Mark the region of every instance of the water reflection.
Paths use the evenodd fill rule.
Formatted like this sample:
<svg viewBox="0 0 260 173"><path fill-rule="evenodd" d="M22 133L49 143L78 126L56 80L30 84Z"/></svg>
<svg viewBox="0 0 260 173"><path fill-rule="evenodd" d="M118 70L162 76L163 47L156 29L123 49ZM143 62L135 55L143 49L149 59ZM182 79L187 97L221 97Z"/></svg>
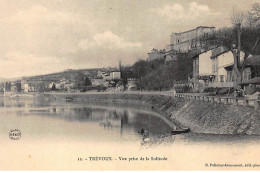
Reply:
<svg viewBox="0 0 260 173"><path fill-rule="evenodd" d="M86 103L82 103L50 102L47 100L36 98L23 99L19 98L0 98L0 135L5 136L10 129L19 129L24 132L23 134L37 137L56 136L69 139L73 138L91 140L97 140L106 141L110 140L117 141L127 141L131 140L138 141L143 137L137 132L143 129L148 129L150 137L158 138L158 136L169 136L172 127L167 120L156 113L148 110L132 107L131 108L127 107L112 105L89 105ZM198 143L205 142L215 143L217 142L230 143L247 141L254 141L259 142L259 136L238 135L223 135L201 134L191 133L175 136L174 137L175 142L180 141L191 143L198 142Z"/></svg>
<svg viewBox="0 0 260 173"><path fill-rule="evenodd" d="M45 133L49 135L57 135L64 136L68 135L60 132L68 133L73 136L76 136L83 133L79 138L91 136L91 138L99 138L103 140L136 140L140 142L141 136L138 132L141 128L149 130L151 136L157 136L162 133L170 133L171 129L164 121L157 116L154 116L155 113L148 112L138 109L109 106L89 105L78 103L55 102L55 101L50 102L47 100L35 97L26 99L18 98L0 98L0 110L2 113L2 118L8 119L9 117L23 127L30 133ZM53 127L48 124L57 123ZM41 129L38 122L42 122ZM39 129L39 132L38 132L34 129ZM70 123L70 127L68 127L68 123Z"/></svg>
<svg viewBox="0 0 260 173"><path fill-rule="evenodd" d="M37 97L27 98L15 98L1 97L0 100L0 107L22 107L26 108L39 107L46 107L50 106L50 101L49 103L46 99Z"/></svg>
<svg viewBox="0 0 260 173"><path fill-rule="evenodd" d="M57 118L62 119L66 121L78 121L83 123L86 122L94 122L105 129L114 128L118 128L122 130L127 130L131 131L133 129L136 134L141 128L147 129L154 135L164 133L170 133L171 128L160 119L149 114L139 112L134 110L121 108L107 108L109 109L94 107L71 107L53 107L46 109L30 109L27 111L22 112L24 113L19 112L19 115L23 115L28 116L28 115L49 117L50 118Z"/></svg>

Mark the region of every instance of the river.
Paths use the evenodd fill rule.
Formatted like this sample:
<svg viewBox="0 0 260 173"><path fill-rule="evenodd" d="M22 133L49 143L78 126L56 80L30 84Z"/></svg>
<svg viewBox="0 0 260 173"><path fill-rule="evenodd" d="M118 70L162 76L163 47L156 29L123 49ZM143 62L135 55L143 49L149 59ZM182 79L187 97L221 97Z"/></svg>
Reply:
<svg viewBox="0 0 260 173"><path fill-rule="evenodd" d="M4 169L41 170L51 169L55 170L80 169L78 170L96 168L108 170L108 165L102 162L89 164L89 162L79 163L77 159L82 158L105 156L113 157L115 163L109 164L109 169L114 170L121 170L125 168L125 164L117 159L120 157L145 156L167 157L173 164L166 164L162 162L156 164L135 162L137 163L133 165L128 165L130 170L148 167L154 170L161 169L171 170L183 166L184 162L181 162L180 158L190 161L185 167L189 169L200 168L204 168L204 163L208 160L216 163L219 158L231 158L230 153L239 160L246 156L254 160L254 156L259 153L259 136L238 135L222 135L196 134L192 133L183 135L179 135L171 137L170 132L174 125L166 121L161 115L142 105L128 106L130 105L104 104L95 104L76 102L68 102L48 101L35 97L33 98L0 98L0 141L1 145L0 152L0 159ZM141 145L141 136L138 132L142 129L148 129L151 139L158 139L155 141L162 141L160 145L145 147ZM17 140L10 139L9 134L10 130L19 130L22 136ZM254 154L250 152L253 146ZM165 139L160 137L165 135ZM199 162L195 164L191 162Z"/></svg>
<svg viewBox="0 0 260 173"><path fill-rule="evenodd" d="M1 127L0 125L1 137L6 136L11 129L18 129L22 132L23 138L31 138L35 137L39 138L52 137L70 139L91 140L103 142L110 141L140 141L141 137L140 132L141 129L147 129L152 137L160 136L162 134L170 134L171 128L168 124L163 121L157 113L147 110L134 107L121 107L114 105L106 106L108 105L103 105L66 102L48 102L44 100L35 98L34 99L6 98L0 100L0 111Z"/></svg>

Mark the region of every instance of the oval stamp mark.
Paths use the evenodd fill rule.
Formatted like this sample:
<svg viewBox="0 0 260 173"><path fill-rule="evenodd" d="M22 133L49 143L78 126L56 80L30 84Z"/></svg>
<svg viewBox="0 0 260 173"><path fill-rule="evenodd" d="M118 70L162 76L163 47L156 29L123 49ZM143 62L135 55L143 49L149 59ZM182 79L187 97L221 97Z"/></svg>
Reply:
<svg viewBox="0 0 260 173"><path fill-rule="evenodd" d="M9 138L12 140L19 140L21 137L21 131L17 129L13 129L11 130L10 130L9 134Z"/></svg>

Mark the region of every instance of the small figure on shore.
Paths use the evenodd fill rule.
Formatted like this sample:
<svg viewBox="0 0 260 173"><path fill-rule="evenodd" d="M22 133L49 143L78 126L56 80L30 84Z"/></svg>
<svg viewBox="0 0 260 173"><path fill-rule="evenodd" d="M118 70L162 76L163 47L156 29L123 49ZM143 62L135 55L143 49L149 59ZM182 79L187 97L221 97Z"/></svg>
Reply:
<svg viewBox="0 0 260 173"><path fill-rule="evenodd" d="M145 144L149 143L150 140L149 135L149 131L146 129L143 128L139 131L137 132L140 133L142 135L141 144L142 145L147 145Z"/></svg>
<svg viewBox="0 0 260 173"><path fill-rule="evenodd" d="M151 109L154 109L154 106L151 106Z"/></svg>
<svg viewBox="0 0 260 173"><path fill-rule="evenodd" d="M142 135L142 139L144 140L148 138L149 138L149 131L146 129L145 129Z"/></svg>

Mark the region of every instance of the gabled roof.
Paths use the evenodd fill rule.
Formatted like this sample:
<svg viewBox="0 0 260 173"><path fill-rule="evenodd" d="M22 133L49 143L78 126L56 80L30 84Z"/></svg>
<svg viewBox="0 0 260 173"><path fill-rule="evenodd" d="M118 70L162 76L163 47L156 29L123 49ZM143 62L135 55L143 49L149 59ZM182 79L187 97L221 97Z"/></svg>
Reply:
<svg viewBox="0 0 260 173"><path fill-rule="evenodd" d="M200 51L202 50L200 49L194 49L196 50L192 50L188 53L190 53L190 57L193 58L194 58L199 55L205 52Z"/></svg>
<svg viewBox="0 0 260 173"><path fill-rule="evenodd" d="M231 50L229 50L229 49L223 46L222 46L212 49L212 54L211 58L214 58L223 54Z"/></svg>
<svg viewBox="0 0 260 173"><path fill-rule="evenodd" d="M260 77L254 77L254 78L246 81L242 83L242 85L245 84L245 85L250 84L260 84Z"/></svg>
<svg viewBox="0 0 260 173"><path fill-rule="evenodd" d="M260 55L253 55L253 56L247 59L245 63L245 66L260 66ZM230 68L232 68L234 63L231 64L227 66L224 67L227 68L227 69ZM242 62L244 61L240 62L240 66L244 63Z"/></svg>
<svg viewBox="0 0 260 173"><path fill-rule="evenodd" d="M209 51L213 51L214 49L218 49L216 47L212 47L212 48L205 49L203 48L192 50L190 53L191 57L193 58L204 53L208 52Z"/></svg>
<svg viewBox="0 0 260 173"><path fill-rule="evenodd" d="M255 66L260 66L260 55L255 55L250 58L248 58L245 64L248 65L253 65L251 66L257 65Z"/></svg>

